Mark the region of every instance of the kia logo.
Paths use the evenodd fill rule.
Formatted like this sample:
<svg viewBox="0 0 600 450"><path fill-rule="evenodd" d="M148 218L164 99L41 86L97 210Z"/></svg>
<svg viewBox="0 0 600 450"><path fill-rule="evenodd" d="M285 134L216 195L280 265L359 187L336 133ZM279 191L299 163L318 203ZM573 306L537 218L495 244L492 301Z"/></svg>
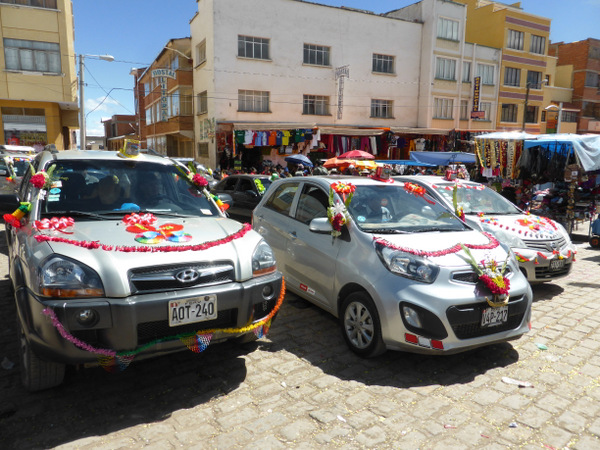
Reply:
<svg viewBox="0 0 600 450"><path fill-rule="evenodd" d="M191 283L197 281L200 277L200 273L194 269L186 269L179 272L175 275L175 277L179 282L184 283Z"/></svg>

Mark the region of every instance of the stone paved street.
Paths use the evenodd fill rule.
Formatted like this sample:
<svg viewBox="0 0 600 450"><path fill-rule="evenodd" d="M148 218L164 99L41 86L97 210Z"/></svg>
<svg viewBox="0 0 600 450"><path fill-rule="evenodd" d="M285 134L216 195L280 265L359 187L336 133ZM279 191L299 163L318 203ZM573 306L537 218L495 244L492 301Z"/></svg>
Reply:
<svg viewBox="0 0 600 450"><path fill-rule="evenodd" d="M534 287L533 330L519 340L445 358L389 352L373 360L362 360L348 351L333 317L289 294L267 338L240 348L229 344L211 346L201 355L188 352L148 361L135 362L121 374L110 374L99 368L68 372L66 383L57 389L31 394L20 388L13 303L10 297L4 231L0 233L0 296L0 360L6 359L0 371L0 446L10 449L53 448L67 449L172 448L299 448L490 449L514 448L537 449L600 449L600 252L589 247L586 233L574 237L579 249L573 272L561 281ZM531 384L528 388L501 381L505 377Z"/></svg>

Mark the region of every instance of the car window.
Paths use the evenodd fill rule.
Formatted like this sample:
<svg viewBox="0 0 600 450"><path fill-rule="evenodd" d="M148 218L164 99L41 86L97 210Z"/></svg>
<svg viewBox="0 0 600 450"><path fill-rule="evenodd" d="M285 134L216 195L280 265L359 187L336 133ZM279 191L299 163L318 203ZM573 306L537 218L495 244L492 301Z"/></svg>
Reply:
<svg viewBox="0 0 600 450"><path fill-rule="evenodd" d="M271 195L265 204L265 208L266 207L283 214L289 215L294 198L296 192L298 188L298 184L288 184L281 184Z"/></svg>
<svg viewBox="0 0 600 450"><path fill-rule="evenodd" d="M300 195L296 212L296 219L306 224L315 218L327 217L328 195L321 189L316 186L309 184L305 184Z"/></svg>
<svg viewBox="0 0 600 450"><path fill-rule="evenodd" d="M495 191L482 185L463 185L459 184L456 191L458 206L462 207L465 214L474 214L478 213L493 214L521 214L517 207ZM440 184L435 186L436 191L444 197L449 204L452 204L453 200L454 184Z"/></svg>
<svg viewBox="0 0 600 450"><path fill-rule="evenodd" d="M253 186L253 181L249 179L243 178L239 179L238 189L237 189L239 192L254 191Z"/></svg>
<svg viewBox="0 0 600 450"><path fill-rule="evenodd" d="M237 183L238 179L234 177L228 177L222 181L214 188L221 191L232 191L234 190Z"/></svg>

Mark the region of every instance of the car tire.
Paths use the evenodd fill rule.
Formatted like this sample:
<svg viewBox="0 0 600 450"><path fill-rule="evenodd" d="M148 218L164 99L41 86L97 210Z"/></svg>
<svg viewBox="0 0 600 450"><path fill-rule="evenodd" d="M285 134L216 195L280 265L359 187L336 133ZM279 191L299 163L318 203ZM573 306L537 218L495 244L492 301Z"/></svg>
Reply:
<svg viewBox="0 0 600 450"><path fill-rule="evenodd" d="M28 391L33 392L42 390L58 386L63 382L65 374L65 365L63 364L45 361L37 357L33 352L27 340L20 321L17 318L17 325L19 344L19 356L21 379L23 385Z"/></svg>
<svg viewBox="0 0 600 450"><path fill-rule="evenodd" d="M589 243L590 244L592 248L600 248L600 237L598 236L594 236L590 238Z"/></svg>
<svg viewBox="0 0 600 450"><path fill-rule="evenodd" d="M369 295L364 292L356 292L351 294L343 301L339 318L343 336L347 344L353 352L362 357L369 358L377 356L385 352L386 348L382 338L380 321L377 309Z"/></svg>

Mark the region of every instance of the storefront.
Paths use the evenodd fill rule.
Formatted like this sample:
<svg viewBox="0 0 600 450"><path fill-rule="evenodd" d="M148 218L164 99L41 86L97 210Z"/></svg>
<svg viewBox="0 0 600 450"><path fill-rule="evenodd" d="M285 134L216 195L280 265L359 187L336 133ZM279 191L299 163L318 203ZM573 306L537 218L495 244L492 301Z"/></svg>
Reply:
<svg viewBox="0 0 600 450"><path fill-rule="evenodd" d="M42 150L48 142L46 123L45 110L40 108L24 108L2 107L2 125L4 136L4 144L11 145L33 146L38 151Z"/></svg>

